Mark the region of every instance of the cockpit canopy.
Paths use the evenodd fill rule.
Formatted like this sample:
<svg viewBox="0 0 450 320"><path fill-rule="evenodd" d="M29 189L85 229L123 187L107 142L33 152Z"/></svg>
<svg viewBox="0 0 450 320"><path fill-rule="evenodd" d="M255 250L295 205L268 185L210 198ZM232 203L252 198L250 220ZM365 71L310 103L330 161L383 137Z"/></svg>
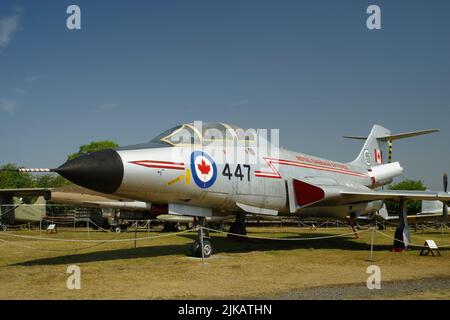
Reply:
<svg viewBox="0 0 450 320"><path fill-rule="evenodd" d="M243 129L233 125L222 123L205 123L199 122L190 123L179 125L165 131L150 141L145 143L120 147L114 150L126 150L154 148L171 147L191 146L195 147L200 146L225 146L236 145L234 146L252 147L264 145L270 145L266 136L257 130L253 129Z"/></svg>
<svg viewBox="0 0 450 320"><path fill-rule="evenodd" d="M152 143L162 143L168 146L177 146L206 145L216 144L237 143L250 144L255 142L257 138L257 134L256 130L245 130L236 126L223 123L211 123L193 122L195 123L183 124L167 130L150 141Z"/></svg>

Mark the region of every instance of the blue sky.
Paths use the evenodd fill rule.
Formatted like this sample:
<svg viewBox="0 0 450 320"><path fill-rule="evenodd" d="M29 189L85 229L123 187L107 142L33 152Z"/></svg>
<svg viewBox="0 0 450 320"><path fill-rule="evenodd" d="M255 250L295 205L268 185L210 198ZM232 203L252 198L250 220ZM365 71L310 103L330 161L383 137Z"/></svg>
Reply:
<svg viewBox="0 0 450 320"><path fill-rule="evenodd" d="M441 188L442 173L450 170L450 1L364 1L360 0L324 1L18 1L1 0L0 5L0 163L13 162L23 166L54 167L64 162L68 154L77 151L79 145L95 140L111 139L123 145L146 141L172 125L195 120L230 122L243 127L280 129L281 144L287 148L340 161L351 161L361 148L361 143L342 139L345 134L366 135L375 122L397 132L440 127L440 133L394 143L394 158L404 166L406 177L423 179L429 187ZM82 12L82 30L70 31L66 28L66 7L78 3ZM366 8L371 4L380 5L382 15L382 30L371 31L366 28Z"/></svg>

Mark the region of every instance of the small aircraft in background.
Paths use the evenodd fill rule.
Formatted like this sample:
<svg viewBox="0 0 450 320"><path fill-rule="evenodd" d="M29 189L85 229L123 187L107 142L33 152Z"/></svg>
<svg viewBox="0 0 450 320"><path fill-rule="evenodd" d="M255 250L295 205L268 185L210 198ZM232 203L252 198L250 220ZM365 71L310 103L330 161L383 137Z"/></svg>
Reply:
<svg viewBox="0 0 450 320"><path fill-rule="evenodd" d="M407 216L408 222L412 223L435 222L439 222L446 223L448 220L446 212L446 203L441 201L425 200L421 200L421 211L416 214L412 214ZM366 221L375 220L381 222L386 221L395 222L399 221L399 215L390 215L387 209L385 203L380 210L374 213L367 216L360 216L358 220ZM448 182L448 178L447 174L443 174L443 180L444 192L447 193Z"/></svg>
<svg viewBox="0 0 450 320"><path fill-rule="evenodd" d="M0 189L0 231L7 225L15 225L34 222L39 222L45 214L45 201L44 197L45 189L35 188L19 188L15 189Z"/></svg>
<svg viewBox="0 0 450 320"><path fill-rule="evenodd" d="M446 203L441 201L436 200L434 201L422 201L422 203L421 212L417 214L417 216L424 217L429 217L436 216L441 215L439 214L443 211L449 210L447 209L447 205ZM444 192L448 192L448 175L444 173L443 180ZM443 222L446 222L445 218Z"/></svg>
<svg viewBox="0 0 450 320"><path fill-rule="evenodd" d="M384 199L400 201L399 222L395 235L394 248L401 250L406 248L410 240L407 215L407 200L443 200L442 216L447 222L450 196L447 192L378 190L378 188L391 183L393 178L402 174L403 169L398 162L386 161L383 152L396 140L436 132L436 129L396 134L381 126L375 125L367 137L353 136L345 137L365 141L364 145L354 161L341 163L281 148L259 130L246 130L224 123L208 123L194 122L180 125L169 129L147 143L94 152L69 161L55 169L18 169L25 172L56 172L70 181L85 188L116 197L132 200L162 214L195 217L201 226L206 226L206 218L236 216L229 232L237 234L245 234L245 215L252 214L271 217L282 216L319 217L345 219L353 219L379 211L382 207ZM200 230L197 241L193 244L192 251L195 256L210 256L213 250L208 234Z"/></svg>

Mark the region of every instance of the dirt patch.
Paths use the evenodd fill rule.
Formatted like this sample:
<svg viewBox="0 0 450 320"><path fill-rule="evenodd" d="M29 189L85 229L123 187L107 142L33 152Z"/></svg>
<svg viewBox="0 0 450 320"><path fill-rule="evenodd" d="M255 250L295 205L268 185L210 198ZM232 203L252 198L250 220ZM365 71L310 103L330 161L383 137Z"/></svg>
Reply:
<svg viewBox="0 0 450 320"><path fill-rule="evenodd" d="M413 280L393 281L381 283L381 289L368 290L365 283L336 286L323 286L298 290L293 290L280 294L261 298L264 299L295 300L318 300L323 299L327 300L352 299L378 299L416 298L422 296L426 297L431 292L441 292L441 298L450 299L450 278L424 278L426 279Z"/></svg>

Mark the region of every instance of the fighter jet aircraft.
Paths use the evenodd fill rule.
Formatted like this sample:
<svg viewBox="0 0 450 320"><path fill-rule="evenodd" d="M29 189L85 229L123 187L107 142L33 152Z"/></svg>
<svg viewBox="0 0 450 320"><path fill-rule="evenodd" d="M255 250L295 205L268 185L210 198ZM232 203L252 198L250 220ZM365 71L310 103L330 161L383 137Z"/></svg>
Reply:
<svg viewBox="0 0 450 320"><path fill-rule="evenodd" d="M375 189L391 182L393 178L400 175L403 169L398 162L387 162L382 152L395 140L436 132L436 129L391 135L389 130L378 125L374 125L368 137L352 136L347 138L366 140L356 159L348 163L342 163L284 149L278 146L273 136L269 138L263 130L245 130L228 124L194 122L173 127L146 143L91 153L66 162L56 169L20 169L24 171L54 171L76 184L95 191L147 203L153 209L167 214L196 217L200 225L205 226L207 217L218 217L232 214L237 217L229 232L245 235L245 214L274 216L281 215L308 217L354 218L377 211L382 208L383 200L391 199L400 201L399 224L396 233L394 247L404 249L409 241L408 222L406 218L406 201L411 200L439 200L444 202L443 215L447 219L447 204L450 200L450 194L442 192L387 191ZM193 255L209 257L213 249L207 233L199 232L199 238L193 245Z"/></svg>

